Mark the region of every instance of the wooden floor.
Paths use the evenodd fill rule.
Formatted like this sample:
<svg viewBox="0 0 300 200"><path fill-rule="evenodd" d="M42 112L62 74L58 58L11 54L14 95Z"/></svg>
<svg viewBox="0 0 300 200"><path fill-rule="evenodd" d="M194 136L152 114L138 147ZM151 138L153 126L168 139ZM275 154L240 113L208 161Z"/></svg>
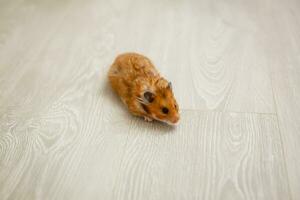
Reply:
<svg viewBox="0 0 300 200"><path fill-rule="evenodd" d="M66 0L62 1L44 0L0 0L0 200L7 200L147 200L300 200L300 0L232 0L228 1L214 0L153 0L149 1L131 0ZM116 54L128 51L139 52L150 57L164 76L171 80L182 111L181 123L175 128L157 123L147 123L130 115L107 84L106 73Z"/></svg>

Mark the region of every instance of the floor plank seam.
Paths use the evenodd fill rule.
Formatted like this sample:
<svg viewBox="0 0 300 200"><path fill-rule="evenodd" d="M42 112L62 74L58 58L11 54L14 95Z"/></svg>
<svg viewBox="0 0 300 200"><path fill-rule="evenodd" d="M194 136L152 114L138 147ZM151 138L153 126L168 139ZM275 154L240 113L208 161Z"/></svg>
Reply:
<svg viewBox="0 0 300 200"><path fill-rule="evenodd" d="M284 159L284 165L286 173L287 184L289 195L290 193L290 197L289 199L293 200L292 193L290 185L289 175L287 165L286 154L282 137L282 132L281 130L279 121L278 116L278 109L276 100L275 95L274 86L272 77L269 76L270 81L271 85L272 95L275 109L275 113L276 119L279 135L282 148L282 152Z"/></svg>
<svg viewBox="0 0 300 200"><path fill-rule="evenodd" d="M183 111L194 111L204 113L225 113L230 114L228 113L235 114L247 114L260 115L264 115L277 116L277 114L275 113L266 113L260 112L262 113L258 112L244 112L236 111L224 110L226 111L218 110L210 110L194 109L181 109L181 113Z"/></svg>

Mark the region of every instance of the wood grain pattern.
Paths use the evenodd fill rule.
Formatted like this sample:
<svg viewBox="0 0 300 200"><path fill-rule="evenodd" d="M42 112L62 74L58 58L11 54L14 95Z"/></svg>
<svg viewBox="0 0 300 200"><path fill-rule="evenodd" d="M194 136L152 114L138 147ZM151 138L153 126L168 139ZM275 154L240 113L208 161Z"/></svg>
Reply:
<svg viewBox="0 0 300 200"><path fill-rule="evenodd" d="M299 58L299 14L299 2L290 0L285 2L264 0L260 1L179 1L161 0L147 1L129 0L119 1L89 0L45 1L25 0L0 1L0 200L81 199L226 199L234 200L299 199L299 165L297 161L299 137ZM164 75L172 81L183 113L180 125L174 129L158 123L147 123L130 115L107 84L106 73L115 56L123 51L137 51L150 57Z"/></svg>
<svg viewBox="0 0 300 200"><path fill-rule="evenodd" d="M84 31L96 26L98 19L105 20L98 15L92 16L103 9L109 14L109 9L103 7L96 11L91 6L83 7L74 1L65 5L59 4L32 2L23 2L18 6L22 9L30 8L26 16L27 24L17 21L12 26L7 27L12 33L6 37L1 50L1 79L0 118L1 135L0 140L0 163L1 168L0 179L0 199L72 199L76 193L68 192L79 176L81 184L89 181L90 177L83 178L78 171L85 172L86 162L94 159L90 156L100 157L96 160L107 164L92 171L99 170L99 178L104 183L100 190L96 190L103 196L108 195L112 187L113 174L108 172L118 167L123 145L126 141L126 135L119 134L129 122L127 113L115 104L115 100L109 98L110 92L106 85L106 73L101 73L108 62L109 56L105 56L109 51L110 37L106 30L108 26L102 22L102 28L91 33ZM90 24L83 23L88 19ZM116 111L117 115L110 115ZM18 30L12 29L19 26ZM111 153L116 156L110 157ZM107 49L101 47L106 45ZM93 176L97 177L95 171ZM111 135L111 131L116 134ZM79 193L80 188L76 188Z"/></svg>
<svg viewBox="0 0 300 200"><path fill-rule="evenodd" d="M300 163L299 159L300 149L300 66L300 34L300 13L299 15L300 5L298 1L286 1L285 3L279 2L270 8L270 17L265 23L266 30L270 33L268 41L269 45L267 50L269 59L269 64L271 72L275 98L276 102L279 125L282 135L283 146L285 152L286 162L292 197L294 199L300 199Z"/></svg>
<svg viewBox="0 0 300 200"><path fill-rule="evenodd" d="M280 138L277 125L276 117L267 115L208 113L201 113L189 111L183 113L183 123L176 129L163 133L156 125L142 130L143 125L138 121L134 122L129 136L118 177L117 184L114 191L114 199L232 199L289 199L289 193Z"/></svg>
<svg viewBox="0 0 300 200"><path fill-rule="evenodd" d="M127 13L118 24L117 33L122 32L122 35L117 35L116 42L119 46L117 50L121 52L131 50L143 52L150 57L164 75L174 82L174 87L181 108L192 109L230 111L244 112L275 113L271 86L267 64L264 53L264 35L260 29L262 25L260 21L261 13L255 7L268 7L259 1L243 5L238 0L236 5L229 2L225 3L213 3L194 1L187 3L180 1L173 2L157 1L149 3L153 1L133 1ZM135 12L129 11L134 8Z"/></svg>

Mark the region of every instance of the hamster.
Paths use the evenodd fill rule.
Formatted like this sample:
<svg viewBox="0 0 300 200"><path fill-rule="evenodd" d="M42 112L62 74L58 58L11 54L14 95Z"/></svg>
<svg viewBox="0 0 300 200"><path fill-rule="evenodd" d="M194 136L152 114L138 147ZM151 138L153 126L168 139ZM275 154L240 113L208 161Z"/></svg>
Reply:
<svg viewBox="0 0 300 200"><path fill-rule="evenodd" d="M177 124L180 118L178 105L173 94L171 82L169 82L161 76L148 57L135 53L125 53L118 56L110 67L108 74L109 81L113 89L120 97L123 102L128 108L133 115L142 117L147 121L157 120L172 125Z"/></svg>

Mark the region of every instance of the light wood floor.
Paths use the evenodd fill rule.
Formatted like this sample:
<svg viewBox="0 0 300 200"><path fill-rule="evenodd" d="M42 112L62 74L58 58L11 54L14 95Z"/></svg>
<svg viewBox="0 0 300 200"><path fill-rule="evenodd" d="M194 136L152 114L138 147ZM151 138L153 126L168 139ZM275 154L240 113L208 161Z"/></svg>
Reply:
<svg viewBox="0 0 300 200"><path fill-rule="evenodd" d="M56 0L0 0L0 200L95 200L248 200L300 200L300 0L227 0L153 0L149 1L131 0ZM164 76L171 80L182 111L181 123L175 128L157 123L147 123L130 115L107 84L106 73L115 56L125 51L135 51L149 56Z"/></svg>

